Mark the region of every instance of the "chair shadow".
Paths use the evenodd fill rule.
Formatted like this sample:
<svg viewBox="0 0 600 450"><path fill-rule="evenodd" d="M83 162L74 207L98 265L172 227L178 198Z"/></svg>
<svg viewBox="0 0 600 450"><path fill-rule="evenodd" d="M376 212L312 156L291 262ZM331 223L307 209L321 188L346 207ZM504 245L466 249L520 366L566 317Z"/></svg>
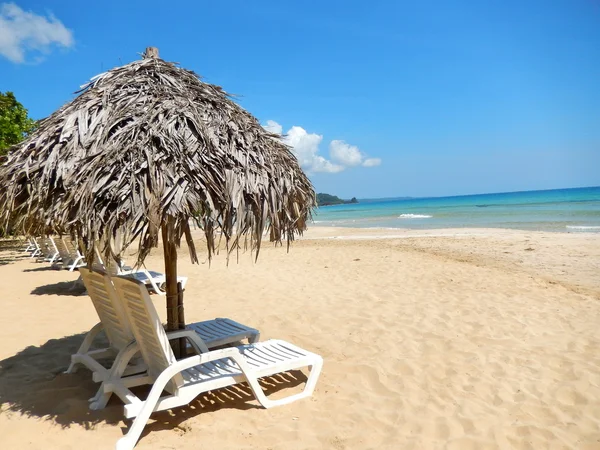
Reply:
<svg viewBox="0 0 600 450"><path fill-rule="evenodd" d="M67 281L50 284L34 288L31 292L32 295L48 295L71 296L80 296L85 294L86 290L84 285L77 282L77 279L72 281Z"/></svg>
<svg viewBox="0 0 600 450"><path fill-rule="evenodd" d="M244 382L239 384L203 393L187 405L170 410L153 413L151 417L152 422L148 423L141 435L140 440L152 432L163 430L177 430L183 432L189 431L189 427L182 426L183 422L204 413L215 412L222 409L233 409L246 410L263 408L257 401L248 384ZM308 378L300 369L258 379L265 394L273 398L282 397L276 393L288 389L292 389L304 384ZM124 421L128 427L122 427L123 434L126 434L133 419ZM145 389L142 393L136 392L142 399L150 389ZM285 392L286 397L292 393ZM293 393L298 392L294 389Z"/></svg>
<svg viewBox="0 0 600 450"><path fill-rule="evenodd" d="M90 430L98 424L120 425L124 435L128 430L131 422L123 417L122 401L114 394L105 409L94 411L90 410L88 401L97 391L99 384L93 382L90 371L83 367L73 374L64 374L70 362L70 355L76 352L84 338L85 333L78 334L50 340L40 346L29 346L15 355L0 361L0 410L7 414L18 414L52 421L63 428L78 425ZM163 430L186 430L186 426L180 426L183 422L200 414L231 408L245 410L260 408L247 383L236 385L202 394L186 406L153 414L141 438L154 431ZM294 388L306 382L307 378L301 371L297 370L259 379L260 384L267 395L277 398L279 392L289 388L296 392ZM132 390L143 400L150 390L150 386L141 386ZM107 343L102 335L97 345L106 347Z"/></svg>
<svg viewBox="0 0 600 450"><path fill-rule="evenodd" d="M44 267L40 267L28 269L24 269L23 272L33 272L52 271L57 271L61 269L50 266L42 266Z"/></svg>

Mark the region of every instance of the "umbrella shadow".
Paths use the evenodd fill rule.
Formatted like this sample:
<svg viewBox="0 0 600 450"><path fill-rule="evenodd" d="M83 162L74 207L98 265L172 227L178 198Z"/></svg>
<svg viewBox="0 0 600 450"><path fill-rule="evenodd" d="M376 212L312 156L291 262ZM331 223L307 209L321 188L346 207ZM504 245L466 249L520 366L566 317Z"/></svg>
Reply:
<svg viewBox="0 0 600 450"><path fill-rule="evenodd" d="M22 253L24 250L23 251L24 244L20 241L17 239L8 239L4 240L0 240L0 251L10 251Z"/></svg>
<svg viewBox="0 0 600 450"><path fill-rule="evenodd" d="M0 266L5 265L12 263L21 259L13 256L3 256L1 257L0 258Z"/></svg>
<svg viewBox="0 0 600 450"><path fill-rule="evenodd" d="M73 425L78 425L90 430L100 423L114 425L123 424L123 414L122 403L114 394L105 409L94 411L90 410L88 401L96 392L99 386L92 381L91 373L85 368L81 368L74 374L64 374L70 362L70 355L77 351L85 335L82 333L57 339L53 339L40 346L29 346L13 356L0 360L0 410L9 416L18 414L52 421L65 429ZM182 422L204 413L213 412L223 409L236 409L245 410L260 408L249 386L244 382L236 385L202 394L186 406L156 413L151 416L152 422L147 425L142 436L145 436L153 431L174 429L185 432L190 428ZM297 387L305 383L307 379L303 372L296 370L260 379L260 384L266 394L278 398L281 391L291 389L295 394ZM132 390L144 400L151 386L141 386ZM125 435L131 422L127 419L122 430ZM105 339L102 335L98 346L108 345Z"/></svg>
<svg viewBox="0 0 600 450"><path fill-rule="evenodd" d="M86 290L84 285L76 280L72 281L67 281L55 283L37 287L31 291L31 295L47 295L70 296L80 296L86 293Z"/></svg>
<svg viewBox="0 0 600 450"><path fill-rule="evenodd" d="M12 244L12 241L0 241L0 252L4 252L0 257L0 266L8 264L25 259L30 257L30 255L24 253L16 246Z"/></svg>
<svg viewBox="0 0 600 450"><path fill-rule="evenodd" d="M65 429L76 423L90 430L96 424L101 422L116 424L122 419L122 411L118 408L108 408L98 411L91 411L88 406L88 399L94 395L98 387L92 380L90 372L84 368L73 374L64 374L70 362L70 355L76 352L84 337L84 333L56 339L52 339L40 346L29 346L15 355L0 361L0 410L8 415L17 414L51 420Z"/></svg>

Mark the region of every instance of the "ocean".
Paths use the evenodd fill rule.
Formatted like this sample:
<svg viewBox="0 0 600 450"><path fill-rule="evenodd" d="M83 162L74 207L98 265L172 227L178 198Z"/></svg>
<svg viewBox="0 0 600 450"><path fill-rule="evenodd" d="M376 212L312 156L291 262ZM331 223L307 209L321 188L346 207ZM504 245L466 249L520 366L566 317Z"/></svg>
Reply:
<svg viewBox="0 0 600 450"><path fill-rule="evenodd" d="M350 204L319 207L313 217L316 226L371 228L385 228L422 229L475 227L480 228L503 228L563 232L600 232L600 187L577 188L443 197L399 199L359 200L359 204Z"/></svg>

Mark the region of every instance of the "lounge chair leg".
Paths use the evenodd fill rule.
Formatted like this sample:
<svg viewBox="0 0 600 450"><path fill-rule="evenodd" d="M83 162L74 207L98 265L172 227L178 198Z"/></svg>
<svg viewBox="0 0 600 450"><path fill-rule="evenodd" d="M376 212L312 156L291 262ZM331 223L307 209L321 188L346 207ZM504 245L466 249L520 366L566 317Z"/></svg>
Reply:
<svg viewBox="0 0 600 450"><path fill-rule="evenodd" d="M77 372L78 368L78 363L72 359L70 364L68 368L64 373L68 374L72 374Z"/></svg>
<svg viewBox="0 0 600 450"><path fill-rule="evenodd" d="M107 379L121 379L131 359L139 350L134 340L129 345L122 349L117 355L108 375L101 385L95 396L91 398L89 408L93 410L103 409L106 405L113 393L113 391L105 389L105 383Z"/></svg>
<svg viewBox="0 0 600 450"><path fill-rule="evenodd" d="M55 252L52 256L49 261L49 263L53 264L57 259L59 255L58 252Z"/></svg>
<svg viewBox="0 0 600 450"><path fill-rule="evenodd" d="M253 335L248 338L248 343L251 344L256 343L260 341L260 332L257 332L257 333Z"/></svg>
<svg viewBox="0 0 600 450"><path fill-rule="evenodd" d="M95 396L91 399L89 407L92 410L99 410L105 408L113 392L106 393L101 386Z"/></svg>
<svg viewBox="0 0 600 450"><path fill-rule="evenodd" d="M96 392L96 393L92 398L91 396L88 400L88 403L93 403L96 399L98 395L98 392Z"/></svg>
<svg viewBox="0 0 600 450"><path fill-rule="evenodd" d="M98 334L103 330L103 326L101 322L97 323L86 335L76 354L71 357L71 362L68 368L65 372L66 374L75 373L77 369L76 367L78 363L73 356L87 353L93 341Z"/></svg>
<svg viewBox="0 0 600 450"><path fill-rule="evenodd" d="M314 390L322 368L322 359L317 360L312 366L308 366L310 371L305 387L302 392L276 400L271 400L266 397L256 378L246 378L256 398L263 407L268 408L279 406L291 403L297 400L311 396Z"/></svg>
<svg viewBox="0 0 600 450"><path fill-rule="evenodd" d="M139 439L144 428L152 413L156 407L158 401L163 390L170 378L159 376L151 390L139 413L135 418L127 434L122 438L117 441L116 448L118 450L129 450L133 449Z"/></svg>
<svg viewBox="0 0 600 450"><path fill-rule="evenodd" d="M83 256L79 256L74 260L73 264L69 267L69 271L74 271L74 269L78 267L78 264L83 260Z"/></svg>

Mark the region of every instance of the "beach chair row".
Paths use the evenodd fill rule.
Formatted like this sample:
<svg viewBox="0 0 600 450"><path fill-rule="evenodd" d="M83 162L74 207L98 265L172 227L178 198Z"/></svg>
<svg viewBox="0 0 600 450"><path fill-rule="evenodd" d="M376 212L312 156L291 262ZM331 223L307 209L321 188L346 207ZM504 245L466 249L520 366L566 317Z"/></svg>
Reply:
<svg viewBox="0 0 600 450"><path fill-rule="evenodd" d="M260 334L257 329L223 318L190 324L183 330L166 333L144 283L133 279L112 276L104 270L80 268L81 276L100 319L99 323L88 332L79 350L73 355L67 372L72 374L80 364L92 370L92 379L101 384L95 396L90 399L90 408L95 410L103 408L114 393L124 404L124 417L134 419L129 432L115 444L118 450L129 450L135 446L152 412L186 405L202 393L246 382L260 404L267 408L288 403L312 395L322 367L322 357L284 341L273 339L259 342ZM303 391L277 400L268 399L258 382L260 378L306 367L310 371ZM183 338L186 342L186 348L194 354L177 361L168 341ZM109 341L109 347L91 350L93 342L102 330ZM130 388L150 384L151 390L145 401L137 396Z"/></svg>
<svg viewBox="0 0 600 450"><path fill-rule="evenodd" d="M79 252L76 247L70 239L57 237L47 236L49 237L32 237L28 238L25 251L30 253L31 258L36 258L43 261L49 262L55 266L64 268L71 271L85 264L83 256Z"/></svg>
<svg viewBox="0 0 600 450"><path fill-rule="evenodd" d="M30 253L32 258L51 263L54 268L72 271L88 265L84 257L73 240L67 237L63 237L47 236L48 237L32 237L28 238L26 247L24 250ZM164 285L166 281L165 275L159 272L142 268L133 268L119 263L115 261L111 261L105 264L98 250L96 249L93 266L101 268L108 272L113 276L120 276L132 278L143 283L149 287L151 292L161 295L166 295ZM180 275L177 280L182 284L182 288L185 288L188 278Z"/></svg>

